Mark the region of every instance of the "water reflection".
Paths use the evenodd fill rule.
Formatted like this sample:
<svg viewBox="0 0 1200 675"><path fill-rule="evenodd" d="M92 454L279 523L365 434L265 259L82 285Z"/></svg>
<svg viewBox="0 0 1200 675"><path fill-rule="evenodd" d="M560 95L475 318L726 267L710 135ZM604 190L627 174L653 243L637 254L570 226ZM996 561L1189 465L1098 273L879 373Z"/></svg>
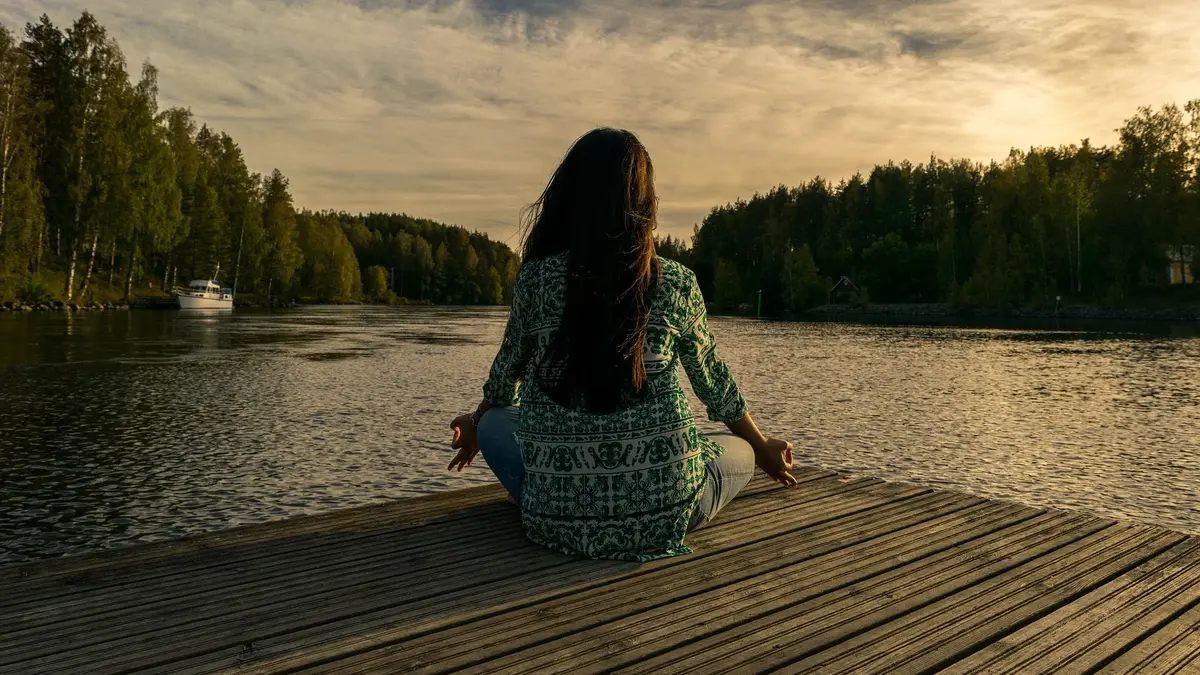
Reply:
<svg viewBox="0 0 1200 675"><path fill-rule="evenodd" d="M489 481L485 470L446 474L446 422L474 400L503 331L503 310L452 308L315 308L286 312L207 315L173 312L118 312L0 316L0 562L64 554L351 506ZM779 323L717 318L713 324L727 358L764 428L797 441L805 462L855 472L940 485L1041 505L1077 508L1200 532L1199 458L1200 340L1193 327L1115 325L1089 326L884 325L821 323Z"/></svg>

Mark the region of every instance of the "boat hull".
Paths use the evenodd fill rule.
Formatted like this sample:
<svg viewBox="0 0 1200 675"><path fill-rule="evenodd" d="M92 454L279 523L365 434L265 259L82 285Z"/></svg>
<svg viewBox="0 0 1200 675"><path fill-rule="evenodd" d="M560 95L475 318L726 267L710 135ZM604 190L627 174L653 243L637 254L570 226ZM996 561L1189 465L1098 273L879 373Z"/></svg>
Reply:
<svg viewBox="0 0 1200 675"><path fill-rule="evenodd" d="M197 297L184 295L177 295L176 298L180 308L184 310L232 310L233 306L232 300Z"/></svg>

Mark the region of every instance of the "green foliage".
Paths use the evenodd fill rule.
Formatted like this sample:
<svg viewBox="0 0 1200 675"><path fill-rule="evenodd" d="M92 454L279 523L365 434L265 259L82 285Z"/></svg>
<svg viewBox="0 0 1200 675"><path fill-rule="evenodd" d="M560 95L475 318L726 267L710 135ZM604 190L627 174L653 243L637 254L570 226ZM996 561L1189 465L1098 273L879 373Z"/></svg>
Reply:
<svg viewBox="0 0 1200 675"><path fill-rule="evenodd" d="M42 238L44 225L39 183L36 174L37 163L34 134L38 116L32 100L28 58L9 31L0 25L0 83L4 83L0 88L0 277L10 270L36 265L37 243Z"/></svg>
<svg viewBox="0 0 1200 675"><path fill-rule="evenodd" d="M686 266L690 266L689 253L686 243L681 239L673 238L670 234L664 237L655 239L655 243L656 253L660 256L680 263Z"/></svg>
<svg viewBox="0 0 1200 675"><path fill-rule="evenodd" d="M388 270L382 266L377 265L369 267L365 277L364 290L364 298L371 301L376 302L386 303L390 294Z"/></svg>
<svg viewBox="0 0 1200 675"><path fill-rule="evenodd" d="M196 121L186 108L157 109L157 71L147 63L132 83L121 49L87 11L65 30L44 17L26 26L22 40L0 26L0 278L56 282L58 299L167 286L221 270L222 280L243 292L282 301L300 297L349 302L363 297L361 269L385 268L397 297L428 303L493 304L509 301L521 260L508 246L463 228L400 214L304 213L298 219L288 180L279 169L264 177L250 172L235 140ZM1167 251L1200 246L1200 104L1199 99L1181 107L1142 108L1123 124L1114 147L1081 145L1013 151L1006 160L983 165L965 160L888 163L836 183L817 177L793 189L783 186L712 210L695 229L689 246L669 236L655 240L659 254L692 267L707 297L724 310L754 303L760 290L764 312L797 311L820 301L829 279L848 277L880 302L942 302L994 306L1052 303L1057 295L1073 301L1137 302L1167 280ZM369 270L367 300L389 302L393 295L379 295L376 272Z"/></svg>
<svg viewBox="0 0 1200 675"><path fill-rule="evenodd" d="M752 300L753 290L762 289L764 312L788 311L799 305L785 270L797 264L789 253L807 245L816 268L832 279L847 276L879 302L946 302L997 307L1054 303L1057 295L1073 301L1130 302L1148 299L1167 279L1167 250L1200 244L1200 99L1182 108L1142 109L1121 128L1117 146L1101 149L1084 140L1080 145L1013 151L1005 161L983 165L964 160L888 163L835 184L818 177L795 188L782 187L712 210L694 232L690 249L680 253L661 243L659 249L688 260L704 290L724 310Z"/></svg>
<svg viewBox="0 0 1200 675"><path fill-rule="evenodd" d="M239 145L227 134L197 123L187 108L157 109L157 69L146 63L136 84L131 82L121 50L90 13L85 12L63 31L46 17L26 27L22 43L0 25L0 261L0 280L31 279L41 289L53 278L60 289L53 298L65 300L82 293L93 299L170 286L220 272L220 281L249 296L285 301L301 297L333 302L355 301L363 296L361 269L380 267L396 271L396 291L420 302L499 303L510 298L520 260L508 247L481 234L401 214L296 214L288 179L277 169L265 178L249 171ZM399 302L396 293L373 290L367 298L377 302Z"/></svg>
<svg viewBox="0 0 1200 675"><path fill-rule="evenodd" d="M269 284L279 283L284 287L290 286L295 272L303 262L303 253L297 241L296 216L289 188L289 180L276 168L263 186L263 216L265 239L264 271Z"/></svg>
<svg viewBox="0 0 1200 675"><path fill-rule="evenodd" d="M898 234L890 233L875 242L863 253L864 274L862 280L865 287L871 289L876 299L883 302L893 302L905 299L907 295L908 275L913 267L909 247Z"/></svg>
<svg viewBox="0 0 1200 675"><path fill-rule="evenodd" d="M344 302L357 301L363 292L359 266L352 247L335 218L305 212L294 218L297 225L299 257L304 261L300 273L300 286L315 299L322 302Z"/></svg>
<svg viewBox="0 0 1200 675"><path fill-rule="evenodd" d="M735 308L745 300L741 288L741 284L737 270L733 264L724 259L718 259L715 265L715 283L716 291L714 295L716 307L727 310Z"/></svg>
<svg viewBox="0 0 1200 675"><path fill-rule="evenodd" d="M339 222L361 265L368 267L379 266L388 270L389 278L394 274L396 296L410 300L443 304L502 304L508 300L519 269L519 257L504 244L489 240L485 235L404 214L381 214L357 215L329 212L324 215Z"/></svg>
<svg viewBox="0 0 1200 675"><path fill-rule="evenodd" d="M863 269L862 280L865 287L870 289L878 302L900 302L907 301L930 302L936 300L939 267L938 250L929 244L908 245L897 233L890 233L872 244L863 254Z"/></svg>
<svg viewBox="0 0 1200 675"><path fill-rule="evenodd" d="M57 299L53 291L41 282L30 279L25 282L17 291L17 298L20 302L32 305L39 303L50 303Z"/></svg>
<svg viewBox="0 0 1200 675"><path fill-rule="evenodd" d="M780 280L782 291L783 307L788 311L794 312L810 308L824 303L831 284L828 280L821 277L809 246L805 244L798 248L791 248L785 256Z"/></svg>
<svg viewBox="0 0 1200 675"><path fill-rule="evenodd" d="M484 270L480 276L482 283L479 301L483 304L494 305L498 305L504 303L504 296L503 283L499 273L495 268L489 266Z"/></svg>

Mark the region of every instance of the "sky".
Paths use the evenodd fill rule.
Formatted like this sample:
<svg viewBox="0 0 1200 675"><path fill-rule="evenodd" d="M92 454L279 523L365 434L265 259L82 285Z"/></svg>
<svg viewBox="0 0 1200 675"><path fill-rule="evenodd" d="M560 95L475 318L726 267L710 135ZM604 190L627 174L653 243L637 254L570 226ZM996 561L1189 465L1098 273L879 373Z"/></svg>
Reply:
<svg viewBox="0 0 1200 675"><path fill-rule="evenodd" d="M941 158L1002 159L1012 147L1115 141L1115 129L1140 106L1200 99L1200 1L1175 0L564 0L4 0L0 21L15 31L44 12L65 27L86 7L121 44L133 72L147 58L160 69L160 106L189 106L200 121L235 137L254 172L284 171L300 208L397 212L455 223L514 243L520 208L533 201L573 140L595 126L619 126L637 132L654 159L660 203L660 234L687 235L712 207L783 184L796 185L819 175L835 181L889 160Z"/></svg>

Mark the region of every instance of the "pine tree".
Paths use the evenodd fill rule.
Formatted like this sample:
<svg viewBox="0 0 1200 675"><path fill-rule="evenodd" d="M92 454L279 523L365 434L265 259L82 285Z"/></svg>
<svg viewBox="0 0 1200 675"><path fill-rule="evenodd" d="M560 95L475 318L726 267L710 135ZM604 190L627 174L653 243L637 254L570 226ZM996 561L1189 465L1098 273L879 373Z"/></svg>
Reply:
<svg viewBox="0 0 1200 675"><path fill-rule="evenodd" d="M264 267L268 288L268 299L272 297L275 284L279 284L282 293L291 286L295 272L303 262L303 256L298 244L295 214L288 179L276 168L265 182L263 190L263 206L262 210L264 237Z"/></svg>

